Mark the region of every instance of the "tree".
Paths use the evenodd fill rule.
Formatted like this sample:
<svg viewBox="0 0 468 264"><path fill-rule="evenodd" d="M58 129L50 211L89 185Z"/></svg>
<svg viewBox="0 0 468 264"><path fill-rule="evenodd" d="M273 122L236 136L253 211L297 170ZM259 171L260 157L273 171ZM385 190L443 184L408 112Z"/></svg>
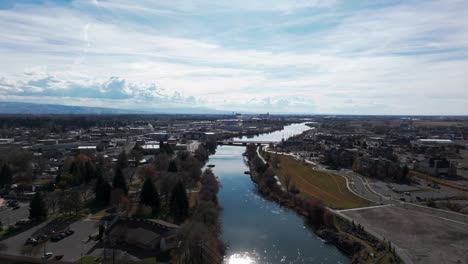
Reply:
<svg viewBox="0 0 468 264"><path fill-rule="evenodd" d="M219 182L217 178L214 174L211 169L206 169L203 173L200 180L201 184L201 188L199 194L199 199L201 200L214 202L212 203L217 204L217 196L220 186Z"/></svg>
<svg viewBox="0 0 468 264"><path fill-rule="evenodd" d="M10 167L7 163L3 163L3 164L0 168L0 185L2 186L11 184L13 175L12 171Z"/></svg>
<svg viewBox="0 0 468 264"><path fill-rule="evenodd" d="M113 181L113 188L120 189L126 194L128 194L128 189L127 185L123 172L121 168L117 167L115 173L115 175Z"/></svg>
<svg viewBox="0 0 468 264"><path fill-rule="evenodd" d="M291 175L287 174L285 174L284 177L284 184L287 192L291 191L290 190L291 182L292 178Z"/></svg>
<svg viewBox="0 0 468 264"><path fill-rule="evenodd" d="M174 187L171 194L170 205L170 210L171 214L174 218L175 223L180 223L184 221L188 215L189 204L188 199L188 198L184 184L180 181L174 186Z"/></svg>
<svg viewBox="0 0 468 264"><path fill-rule="evenodd" d="M30 203L29 214L29 218L32 219L44 219L46 218L48 214L46 205L42 196L39 192L36 192L33 197Z"/></svg>
<svg viewBox="0 0 468 264"><path fill-rule="evenodd" d="M159 194L150 177L146 177L146 178L142 187L142 189L140 197L140 204L142 205L146 205L151 207L153 216L155 216L159 214L160 204Z"/></svg>
<svg viewBox="0 0 468 264"><path fill-rule="evenodd" d="M168 167L168 172L176 172L178 171L177 164L175 161L176 160L171 160Z"/></svg>
<svg viewBox="0 0 468 264"><path fill-rule="evenodd" d="M55 214L59 206L60 202L59 198L62 191L56 191L50 193L46 196L45 201L49 211L52 211L52 214Z"/></svg>
<svg viewBox="0 0 468 264"><path fill-rule="evenodd" d="M84 165L83 171L84 169L83 175L84 173L84 177L83 177L86 184L87 184L94 178L96 174L95 167L91 162L92 161L87 161Z"/></svg>
<svg viewBox="0 0 468 264"><path fill-rule="evenodd" d="M322 228L325 224L325 215L326 209L324 203L320 200L312 198L310 198L305 201L304 208L304 209L307 213L307 220L308 220L310 224L312 224L314 228L318 229Z"/></svg>
<svg viewBox="0 0 468 264"><path fill-rule="evenodd" d="M205 145L210 154L215 154L217 147L217 141L215 137L210 137L206 140Z"/></svg>
<svg viewBox="0 0 468 264"><path fill-rule="evenodd" d="M71 215L73 211L77 216L79 212L80 212L83 206L83 203L81 199L80 194L76 191L65 191L61 193L61 197L59 198L60 202L59 206L62 213L66 213L69 215Z"/></svg>
<svg viewBox="0 0 468 264"><path fill-rule="evenodd" d="M271 162L272 167L276 169L279 168L280 158L279 160L278 154L274 154L272 157L270 162Z"/></svg>
<svg viewBox="0 0 468 264"><path fill-rule="evenodd" d="M110 195L112 190L112 188L108 182L104 180L103 176L101 174L96 181L95 192L95 201L99 203L107 205L108 204L109 204Z"/></svg>
<svg viewBox="0 0 468 264"><path fill-rule="evenodd" d="M121 212L125 212L127 215L132 205L131 201L127 198L125 193L124 193L122 189L113 189L111 193L111 199L110 197L111 203L115 208Z"/></svg>
<svg viewBox="0 0 468 264"><path fill-rule="evenodd" d="M167 154L163 153L160 153L155 156L154 164L157 171L167 171L170 162L170 158Z"/></svg>
<svg viewBox="0 0 468 264"><path fill-rule="evenodd" d="M174 152L171 147L168 143L165 143L161 140L159 144L160 148L159 149L160 153L164 153L170 155L172 155Z"/></svg>
<svg viewBox="0 0 468 264"><path fill-rule="evenodd" d="M117 161L117 168L123 169L128 167L128 158L125 150L123 150L119 155Z"/></svg>
<svg viewBox="0 0 468 264"><path fill-rule="evenodd" d="M194 155L195 158L201 162L204 163L209 160L209 153L205 146L202 144L203 145L199 145L199 147L195 150Z"/></svg>
<svg viewBox="0 0 468 264"><path fill-rule="evenodd" d="M408 177L409 171L409 169L407 165L405 164L403 168L402 169L403 178L404 176L405 178Z"/></svg>

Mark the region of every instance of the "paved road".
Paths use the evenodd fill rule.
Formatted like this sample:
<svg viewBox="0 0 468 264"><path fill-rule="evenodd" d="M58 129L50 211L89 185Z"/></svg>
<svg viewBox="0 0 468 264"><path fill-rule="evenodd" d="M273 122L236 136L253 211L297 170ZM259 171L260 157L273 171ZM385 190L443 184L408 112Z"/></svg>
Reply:
<svg viewBox="0 0 468 264"><path fill-rule="evenodd" d="M3 225L9 225L14 224L18 221L29 217L29 207L28 203L20 203L20 208L15 210L11 208L7 208L7 209L0 212L0 221L1 221Z"/></svg>
<svg viewBox="0 0 468 264"><path fill-rule="evenodd" d="M131 152L131 150L135 147L136 143L134 142L128 142L124 147L124 149L127 154Z"/></svg>
<svg viewBox="0 0 468 264"><path fill-rule="evenodd" d="M350 181L350 187L356 192L367 199L372 201L376 203L386 204L391 202L387 199L385 199L381 196L370 190L368 183L363 177L356 173L351 170L343 169L339 171L332 171L328 170L329 173L333 173L336 174L341 175L348 178Z"/></svg>

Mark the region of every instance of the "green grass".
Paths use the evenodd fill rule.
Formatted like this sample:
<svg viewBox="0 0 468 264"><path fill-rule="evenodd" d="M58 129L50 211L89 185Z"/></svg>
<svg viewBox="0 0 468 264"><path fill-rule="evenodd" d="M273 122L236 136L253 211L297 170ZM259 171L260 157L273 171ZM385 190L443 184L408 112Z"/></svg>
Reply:
<svg viewBox="0 0 468 264"><path fill-rule="evenodd" d="M83 257L79 259L76 263L83 264L95 264L100 263L95 261L96 257L92 256L83 256Z"/></svg>
<svg viewBox="0 0 468 264"><path fill-rule="evenodd" d="M187 195L189 195L189 208L193 209L194 208L198 205L199 193L200 192L191 192Z"/></svg>
<svg viewBox="0 0 468 264"><path fill-rule="evenodd" d="M37 179L33 181L32 184L37 185L47 185L52 181L49 179Z"/></svg>
<svg viewBox="0 0 468 264"><path fill-rule="evenodd" d="M146 264L155 264L156 262L156 258L154 257L150 257L152 258L147 258L143 260L143 263Z"/></svg>
<svg viewBox="0 0 468 264"><path fill-rule="evenodd" d="M343 177L322 172L315 171L311 165L304 162L298 161L289 156L279 155L280 163L276 173L284 185L284 175L291 175L291 184L295 185L300 190L300 194L304 197L313 197L321 200L329 207L336 209L348 209L369 206L373 203L354 194L347 189L346 185L346 181Z"/></svg>

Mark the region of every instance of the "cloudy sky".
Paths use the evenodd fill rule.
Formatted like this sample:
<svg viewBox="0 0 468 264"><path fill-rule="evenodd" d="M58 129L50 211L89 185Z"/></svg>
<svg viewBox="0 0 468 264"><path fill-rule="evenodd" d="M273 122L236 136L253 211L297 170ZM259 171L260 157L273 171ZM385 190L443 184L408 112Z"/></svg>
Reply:
<svg viewBox="0 0 468 264"><path fill-rule="evenodd" d="M246 112L367 114L468 114L468 4L466 0L421 1L375 0L283 0L80 0L0 0L0 101L18 101L150 110L157 108L197 107Z"/></svg>

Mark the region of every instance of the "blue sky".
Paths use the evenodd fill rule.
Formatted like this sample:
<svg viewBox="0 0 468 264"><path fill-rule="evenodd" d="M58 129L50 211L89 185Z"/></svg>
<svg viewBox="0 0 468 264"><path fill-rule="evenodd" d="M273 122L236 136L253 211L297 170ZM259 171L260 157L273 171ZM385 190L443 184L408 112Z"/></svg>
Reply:
<svg viewBox="0 0 468 264"><path fill-rule="evenodd" d="M139 109L201 107L232 111L287 113L385 114L468 114L468 2L459 0L428 1L346 0L222 0L218 1L200 0L67 0L0 0L0 100Z"/></svg>

